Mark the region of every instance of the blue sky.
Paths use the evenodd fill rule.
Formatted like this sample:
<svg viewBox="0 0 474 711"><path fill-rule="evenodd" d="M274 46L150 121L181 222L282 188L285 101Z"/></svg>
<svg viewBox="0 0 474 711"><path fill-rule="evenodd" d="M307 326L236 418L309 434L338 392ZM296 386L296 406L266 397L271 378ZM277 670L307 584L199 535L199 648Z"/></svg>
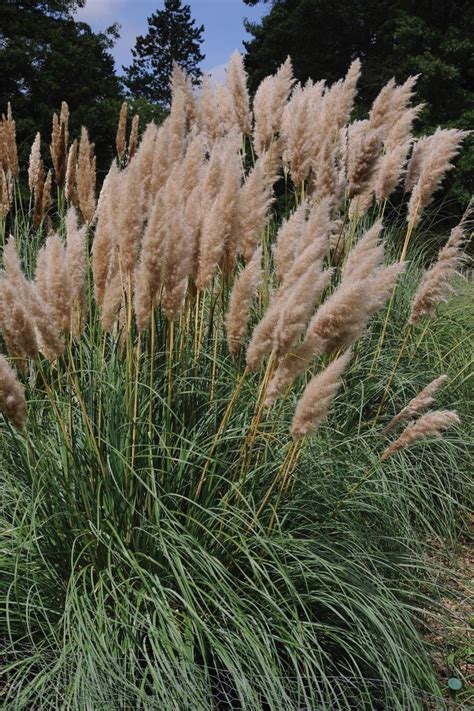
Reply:
<svg viewBox="0 0 474 711"><path fill-rule="evenodd" d="M234 49L243 50L242 41L247 37L243 24L243 19L258 20L268 9L268 5L262 4L252 7L246 6L242 0L187 0L197 24L204 24L204 35L203 52L206 56L202 67L219 79L223 77L223 70ZM121 26L121 36L112 53L116 61L117 71L121 73L121 66L130 64L131 58L131 51L137 35L146 33L148 16L158 9L162 9L164 0L87 0L86 6L77 13L76 18L90 24L94 30L103 30L117 20Z"/></svg>

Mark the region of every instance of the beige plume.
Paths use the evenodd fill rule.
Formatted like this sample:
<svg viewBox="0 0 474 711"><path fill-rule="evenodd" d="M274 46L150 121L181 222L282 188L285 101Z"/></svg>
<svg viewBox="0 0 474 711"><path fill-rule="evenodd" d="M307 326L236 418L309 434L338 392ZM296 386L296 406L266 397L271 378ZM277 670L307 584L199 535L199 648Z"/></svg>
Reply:
<svg viewBox="0 0 474 711"><path fill-rule="evenodd" d="M438 129L424 145L418 179L413 188L408 205L407 216L407 221L415 226L419 222L423 210L431 203L433 195L440 186L445 174L454 167L452 160L459 151L461 142L470 132L457 129Z"/></svg>
<svg viewBox="0 0 474 711"><path fill-rule="evenodd" d="M392 432L402 423L412 419L432 405L436 401L433 396L436 392L447 380L448 376L444 374L440 376L431 382L397 414L382 431L380 435L386 435Z"/></svg>
<svg viewBox="0 0 474 711"><path fill-rule="evenodd" d="M3 355L0 355L0 411L17 429L22 430L24 426L26 414L26 401L23 387L19 382L15 373Z"/></svg>
<svg viewBox="0 0 474 711"><path fill-rule="evenodd" d="M408 425L402 433L383 453L381 459L385 460L397 452L411 445L413 442L433 436L441 437L443 431L460 424L460 419L455 411L443 410L429 412L423 415L416 421Z"/></svg>
<svg viewBox="0 0 474 711"><path fill-rule="evenodd" d="M255 252L251 259L240 273L235 282L230 296L228 310L226 316L226 322L227 338L230 352L234 354L238 353L244 343L247 329L249 311L252 301L262 282L263 274L261 266L262 249L260 246Z"/></svg>
<svg viewBox="0 0 474 711"><path fill-rule="evenodd" d="M327 417L332 402L341 384L341 378L347 367L351 358L352 352L348 351L336 359L319 374L313 377L306 387L298 404L292 421L291 432L296 439L313 434L314 432Z"/></svg>
<svg viewBox="0 0 474 711"><path fill-rule="evenodd" d="M126 128L128 112L128 105L126 101L123 101L120 109L117 129L116 136L116 151L119 161L122 160L125 153L126 141Z"/></svg>
<svg viewBox="0 0 474 711"><path fill-rule="evenodd" d="M466 241L465 222L474 205L471 201L461 222L453 229L445 246L440 250L437 260L426 273L417 290L412 304L409 324L416 324L423 316L431 317L435 312L436 307L441 301L446 301L447 295L454 290L449 281L456 275L465 257L463 250Z"/></svg>
<svg viewBox="0 0 474 711"><path fill-rule="evenodd" d="M250 109L250 103L247 85L247 75L244 66L243 56L236 50L232 55L227 70L226 81L232 97L234 114L240 130L245 135L250 135L252 131L252 119Z"/></svg>

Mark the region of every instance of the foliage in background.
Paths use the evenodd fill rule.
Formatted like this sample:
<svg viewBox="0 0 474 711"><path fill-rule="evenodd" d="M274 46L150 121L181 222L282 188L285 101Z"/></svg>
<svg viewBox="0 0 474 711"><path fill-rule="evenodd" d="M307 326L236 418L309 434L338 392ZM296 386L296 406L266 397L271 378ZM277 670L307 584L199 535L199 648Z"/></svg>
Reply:
<svg viewBox="0 0 474 711"><path fill-rule="evenodd" d="M132 51L133 63L125 71L124 83L133 98L145 98L168 109L171 99L171 93L168 80L175 62L188 74L193 84L197 84L202 73L198 65L205 59L200 47L203 41L204 25L198 26L191 16L191 9L188 4L182 5L180 0L165 0L163 9L155 11L148 19L148 31L146 35L137 37L135 47Z"/></svg>
<svg viewBox="0 0 474 711"><path fill-rule="evenodd" d="M474 119L474 17L471 0L342 0L336 3L331 0L275 0L260 23L247 23L246 27L254 38L244 43L247 51L245 58L251 89L255 89L266 74L274 72L289 54L294 64L295 76L301 81L323 78L334 82L353 58L360 57L364 68L360 83L360 109L368 108L379 88L393 76L399 81L408 75L420 74L417 89L418 98L426 104L417 127L419 131L432 131L439 125L471 130ZM455 175L447 184L449 198L462 207L474 191L474 138L470 137ZM260 0L243 0L249 5L255 5Z"/></svg>
<svg viewBox="0 0 474 711"><path fill-rule="evenodd" d="M39 130L44 138L49 137L52 111L58 111L62 101L68 101L72 114L70 131L77 136L82 125L88 125L97 147L98 163L102 169L108 169L113 155L113 136L120 106L121 91L110 50L117 36L117 29L114 25L103 33L94 33L87 24L74 21L72 12L84 3L63 1L47 2L30 0L26 2L1 2L0 7L0 93L2 104L10 101L18 117L17 130L20 155L25 163L34 134Z"/></svg>

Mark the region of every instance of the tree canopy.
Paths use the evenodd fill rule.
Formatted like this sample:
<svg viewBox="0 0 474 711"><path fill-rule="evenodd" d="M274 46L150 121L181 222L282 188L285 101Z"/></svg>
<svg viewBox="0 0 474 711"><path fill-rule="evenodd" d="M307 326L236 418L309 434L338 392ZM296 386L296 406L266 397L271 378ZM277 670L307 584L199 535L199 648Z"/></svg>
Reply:
<svg viewBox="0 0 474 711"><path fill-rule="evenodd" d="M165 0L164 9L155 12L148 19L148 34L137 37L135 48L132 50L133 62L125 71L124 83L132 96L145 98L168 107L171 97L169 81L174 61L187 73L195 84L201 75L199 64L204 58L200 48L204 26L197 26L191 15L190 5L181 5L181 0Z"/></svg>
<svg viewBox="0 0 474 711"><path fill-rule="evenodd" d="M12 2L8 1L0 3L0 94L3 105L10 100L17 122L17 130L20 147L27 151L38 129L44 138L49 138L52 112L58 110L63 99L68 103L71 113L71 130L77 133L81 124L87 125L97 145L99 164L109 160L113 145L113 140L121 93L119 81L115 74L114 61L109 51L117 35L117 28L113 26L103 33L94 33L87 24L75 21L72 12L84 4L84 0L24 0Z"/></svg>
<svg viewBox="0 0 474 711"><path fill-rule="evenodd" d="M246 43L246 66L250 76L250 85L253 90L265 75L274 71L290 55L293 61L295 74L299 80L326 78L330 81L338 79L344 74L350 62L357 56L362 60L363 68L359 94L362 105L368 106L383 83L393 76L400 82L410 75L419 74L417 97L426 103L418 127L420 131L431 130L439 125L468 129L473 127L474 113L474 17L471 0L340 0L336 3L331 0L274 0L260 24L246 22L246 26L253 38ZM465 201L474 188L474 142L471 137L459 161L458 181L455 187L456 196ZM243 0L248 5L255 5L260 0Z"/></svg>

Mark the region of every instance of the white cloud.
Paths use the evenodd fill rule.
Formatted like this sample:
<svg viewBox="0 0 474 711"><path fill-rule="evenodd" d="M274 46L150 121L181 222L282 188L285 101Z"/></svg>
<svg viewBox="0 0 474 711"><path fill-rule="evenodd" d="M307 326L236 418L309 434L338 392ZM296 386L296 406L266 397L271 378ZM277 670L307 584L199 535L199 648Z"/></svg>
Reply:
<svg viewBox="0 0 474 711"><path fill-rule="evenodd" d="M77 18L82 21L89 23L92 23L108 21L112 22L117 19L117 13L122 9L128 0L87 0L85 7L79 9L76 14Z"/></svg>

